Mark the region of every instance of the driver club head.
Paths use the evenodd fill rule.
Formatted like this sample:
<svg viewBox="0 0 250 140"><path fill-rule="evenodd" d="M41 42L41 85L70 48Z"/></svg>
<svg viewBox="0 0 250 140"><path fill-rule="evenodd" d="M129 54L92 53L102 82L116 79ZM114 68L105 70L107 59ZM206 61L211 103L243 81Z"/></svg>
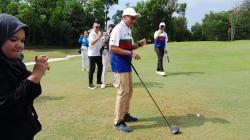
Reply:
<svg viewBox="0 0 250 140"><path fill-rule="evenodd" d="M174 134L179 134L180 133L180 129L176 127L172 127L171 129L171 133Z"/></svg>

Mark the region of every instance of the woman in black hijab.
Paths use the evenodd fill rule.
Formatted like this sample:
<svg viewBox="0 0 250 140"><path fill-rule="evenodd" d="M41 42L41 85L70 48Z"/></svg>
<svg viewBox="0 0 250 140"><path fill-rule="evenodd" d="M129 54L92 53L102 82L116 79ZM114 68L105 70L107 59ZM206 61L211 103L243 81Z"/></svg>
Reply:
<svg viewBox="0 0 250 140"><path fill-rule="evenodd" d="M19 21L16 17L6 14L0 14L0 140L33 140L34 135L41 130L41 126L37 115L33 106L33 101L41 94L41 90L40 81L45 73L49 66L47 60L49 59L45 56L40 56L35 58L36 63L35 64L32 72L29 72L24 64L21 59L25 41L27 37L29 30L28 26Z"/></svg>

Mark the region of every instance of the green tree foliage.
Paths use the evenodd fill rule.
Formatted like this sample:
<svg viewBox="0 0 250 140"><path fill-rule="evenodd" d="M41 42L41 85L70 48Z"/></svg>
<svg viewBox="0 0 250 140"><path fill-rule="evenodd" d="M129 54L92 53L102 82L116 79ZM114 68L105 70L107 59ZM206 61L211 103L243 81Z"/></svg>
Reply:
<svg viewBox="0 0 250 140"><path fill-rule="evenodd" d="M105 12L104 10L105 14L105 27L107 27L107 23L110 19L110 17L106 16L109 14L110 6L115 5L113 4L118 4L118 0L105 0L103 1L105 6Z"/></svg>
<svg viewBox="0 0 250 140"><path fill-rule="evenodd" d="M196 23L191 27L192 35L192 39L195 40L199 41L204 40L202 34L202 25L200 23Z"/></svg>
<svg viewBox="0 0 250 140"><path fill-rule="evenodd" d="M160 21L161 22L165 22L166 23L167 31L170 40L181 40L185 39L184 34L178 34L176 28L175 29L176 24L180 24L182 23L181 27L186 28L183 30L187 31L186 18L181 16L183 15L184 17L186 8L186 4L177 3L177 0L150 0L146 1L142 1L138 2L135 8L141 15L141 16L136 23L133 29L135 36L136 39L145 38L149 38L147 39L153 40L153 35L156 30L158 30ZM172 16L174 12L178 12L176 13L179 14L180 18L176 18L172 19ZM173 37L177 35L177 34L181 36L179 37Z"/></svg>
<svg viewBox="0 0 250 140"><path fill-rule="evenodd" d="M194 40L231 40L232 35L234 39L250 39L250 0L246 0L239 6L235 7L228 11L216 12L218 13L211 12L208 14L206 14L201 24L196 24L192 26L192 35Z"/></svg>
<svg viewBox="0 0 250 140"><path fill-rule="evenodd" d="M31 27L30 30L29 43L43 45L50 45L71 46L76 44L79 36L79 33L90 29L95 21L98 21L104 30L109 19L107 16L112 5L118 4L118 0L0 0L0 13L8 13L17 17ZM228 30L232 25L234 23L235 35L235 39L250 39L250 0L246 0L238 7L229 11L214 13L212 12L207 14L204 18L202 24L195 24L192 28L192 35L187 28L187 21L185 17L185 13L187 6L185 3L178 3L178 0L143 0L145 1L140 1L136 4L135 8L141 15L133 28L134 36L135 40L146 38L153 41L153 35L156 30L158 30L159 23L163 21L166 23L166 30L169 36L169 40L176 41L191 40L191 34L194 40L228 40ZM112 18L115 24L119 23L122 17L122 11L118 10L116 14ZM231 22L233 18L235 22Z"/></svg>
<svg viewBox="0 0 250 140"><path fill-rule="evenodd" d="M245 0L242 5L238 8L237 7L236 13L237 19L235 25L235 39L250 39L250 21L249 23L250 19L250 0ZM230 12L232 12L231 10Z"/></svg>
<svg viewBox="0 0 250 140"><path fill-rule="evenodd" d="M82 32L91 28L94 21L98 21L104 28L105 18L105 6L108 7L113 4L117 4L119 0L105 0L107 1L99 0L0 0L0 13L7 13L15 16L25 23L30 26L30 35L29 42L33 44L46 45L61 45L68 46L74 44L76 44L79 36L79 32Z"/></svg>
<svg viewBox="0 0 250 140"><path fill-rule="evenodd" d="M211 12L208 14L206 14L204 20L203 18L203 23L202 27L203 31L202 34L206 40L227 40L228 38L228 29L230 26L228 19L229 16L227 12L223 12L215 13Z"/></svg>
<svg viewBox="0 0 250 140"><path fill-rule="evenodd" d="M90 15L88 16L94 17L94 21L98 21L98 23L100 23L102 28L106 28L104 26L106 25L106 21L107 21L111 18L107 17L105 21L105 17L109 12L109 7L114 4L118 4L118 0L89 0L85 6L85 8L86 12Z"/></svg>
<svg viewBox="0 0 250 140"><path fill-rule="evenodd" d="M178 41L184 41L191 40L192 36L190 31L187 28L187 21L185 17L183 16L179 16L177 17L173 17L171 21L172 29L171 28L172 32L173 32L171 37L170 38L171 40ZM167 30L169 30L168 28Z"/></svg>
<svg viewBox="0 0 250 140"><path fill-rule="evenodd" d="M0 0L0 13L3 13L7 12L6 6L7 7L8 6L11 1L12 0Z"/></svg>
<svg viewBox="0 0 250 140"><path fill-rule="evenodd" d="M121 20L122 19L122 15L123 11L121 10L117 10L117 12L113 15L112 19L114 23L114 24L118 24Z"/></svg>

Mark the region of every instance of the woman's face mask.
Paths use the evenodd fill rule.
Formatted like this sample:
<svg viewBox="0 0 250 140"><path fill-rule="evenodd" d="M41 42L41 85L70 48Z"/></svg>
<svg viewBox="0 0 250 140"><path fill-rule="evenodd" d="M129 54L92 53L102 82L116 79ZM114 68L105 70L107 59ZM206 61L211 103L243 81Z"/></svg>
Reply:
<svg viewBox="0 0 250 140"><path fill-rule="evenodd" d="M24 48L25 36L25 31L22 29L21 29L18 31L5 42L2 47L2 51L5 56L10 59L19 59L21 56L21 54Z"/></svg>

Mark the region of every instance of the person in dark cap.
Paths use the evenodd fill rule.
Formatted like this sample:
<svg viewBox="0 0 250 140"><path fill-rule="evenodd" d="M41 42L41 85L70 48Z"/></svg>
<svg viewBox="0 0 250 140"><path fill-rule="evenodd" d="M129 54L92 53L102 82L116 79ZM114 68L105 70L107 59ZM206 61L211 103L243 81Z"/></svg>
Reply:
<svg viewBox="0 0 250 140"><path fill-rule="evenodd" d="M16 17L6 14L0 14L0 140L33 140L35 134L41 130L41 125L39 121L35 110L33 106L33 101L41 94L41 90L40 81L46 72L49 68L48 61L47 63L48 57L44 56L37 56L35 59L35 64L32 72L28 71L25 65L21 59L24 46L26 40L29 32L29 27L20 21Z"/></svg>

